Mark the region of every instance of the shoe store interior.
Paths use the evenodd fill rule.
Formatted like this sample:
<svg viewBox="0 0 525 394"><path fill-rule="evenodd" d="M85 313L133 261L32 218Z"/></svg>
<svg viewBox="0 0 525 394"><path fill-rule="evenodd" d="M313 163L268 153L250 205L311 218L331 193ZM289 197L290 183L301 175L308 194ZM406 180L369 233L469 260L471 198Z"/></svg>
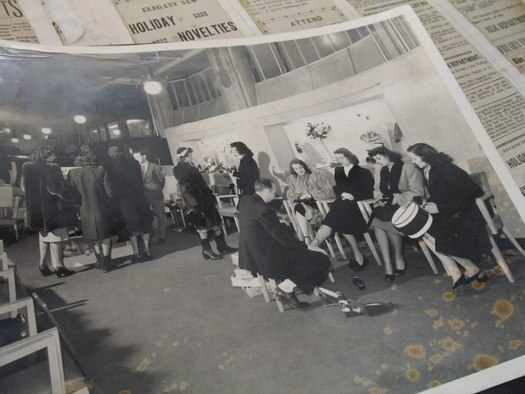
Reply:
<svg viewBox="0 0 525 394"><path fill-rule="evenodd" d="M59 53L2 49L0 77L0 221L1 297L0 392L11 393L395 393L422 392L523 356L525 347L525 224L457 104L416 37L393 21L318 37L254 45L149 52ZM468 207L450 211L455 224L460 223L472 259L440 251L442 211L426 213L413 197L408 200L424 223L407 235L383 207L405 193L424 196L439 165L425 163L417 147L433 151L458 178L460 187L476 189ZM262 253L293 272L295 251L320 256L330 267L310 290L300 284L304 277L273 277L250 268ZM445 186L458 180L447 175L442 189L447 203L468 193ZM354 170L363 171L363 183L354 192L344 188ZM258 217L245 201L265 203L265 214ZM391 174L409 180L393 187L387 179ZM264 245L283 245L270 252Z"/></svg>

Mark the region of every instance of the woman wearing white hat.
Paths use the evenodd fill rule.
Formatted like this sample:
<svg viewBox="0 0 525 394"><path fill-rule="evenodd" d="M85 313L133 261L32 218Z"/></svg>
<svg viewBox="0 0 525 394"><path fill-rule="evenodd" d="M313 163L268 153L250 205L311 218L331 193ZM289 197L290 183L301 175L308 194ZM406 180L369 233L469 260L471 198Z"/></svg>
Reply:
<svg viewBox="0 0 525 394"><path fill-rule="evenodd" d="M200 237L202 249L202 254L204 259L216 260L221 259L223 254L234 253L237 249L229 246L226 242L221 227L222 219L216 207L216 199L212 191L206 183L198 170L191 162L193 150L188 147L181 147L176 151L179 162L172 171L179 184L182 196L186 206L190 211L190 219L197 230ZM216 246L219 254L214 253L209 242L209 233L211 229L215 235Z"/></svg>

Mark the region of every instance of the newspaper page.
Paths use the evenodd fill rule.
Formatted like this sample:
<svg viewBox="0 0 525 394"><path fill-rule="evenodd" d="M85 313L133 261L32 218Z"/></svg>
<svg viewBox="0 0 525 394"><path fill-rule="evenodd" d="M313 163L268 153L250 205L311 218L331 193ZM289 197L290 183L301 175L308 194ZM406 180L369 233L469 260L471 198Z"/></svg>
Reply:
<svg viewBox="0 0 525 394"><path fill-rule="evenodd" d="M0 90L1 122L8 121L12 130L36 131L45 126L49 142L61 147L65 141L82 142L91 150L119 142L126 150L133 144L128 137L134 129L139 137L155 137L154 131L163 131L174 163L178 147L192 147L194 166L208 167L212 160L227 167L237 159L229 147L231 141L243 141L255 155L261 176L269 178L283 191L291 160L299 159L315 170L329 172L334 150L346 146L365 167L370 149L383 145L407 158L407 148L416 143L430 144L451 157L457 167L486 174L489 188L504 204L499 206L511 233L524 234L525 204L507 169L492 144L484 143L489 136L449 69L452 58L444 61L411 8L403 8L315 30L252 38L118 47L48 47L2 41L1 60L14 63L3 71L7 80L13 82L10 91ZM517 353L506 349L509 338L522 333L522 310L511 303L497 328L501 342L486 341L493 337L495 318L479 318L480 309L487 313L502 294L501 277L493 280L499 285L475 299L480 308L457 308L463 301L455 299L443 277L423 276L399 282L399 288L416 283L439 305L439 312L431 313L420 309L422 301L403 293L399 300L407 305L375 319L354 320L373 340L366 344L368 353L350 374L346 363L316 363L318 352L301 352L297 363L305 357L318 369L315 374L304 374L304 387L318 387L318 378L330 370L337 379L325 379L321 386L325 392L340 392L342 387L354 387L356 392L417 392L483 368L515 358ZM331 330L332 339L350 353L363 338L348 335L348 326L328 315L332 309L313 309L306 321L321 332ZM208 371L212 383L218 370L216 358L185 351L181 359L178 351L157 358L156 373L183 361ZM240 393L259 379L250 362L236 364L236 373L251 380L228 379L227 391ZM298 387L295 379L274 380L263 375L269 391L293 392ZM424 347L416 344L407 349L408 343L395 336L403 329L404 338L420 338L422 331L431 337ZM289 355L305 340L294 334L283 343L282 353ZM170 383L159 378L149 380L147 392L168 392ZM133 374L136 370L135 359L143 359L142 347L132 346L126 355ZM498 356L474 362L476 344L489 344L482 350ZM400 294L381 280L380 290L393 300ZM311 138L310 125L322 126L325 138ZM156 82L160 89L146 94L145 82ZM35 139L19 140L18 147L30 148ZM198 379L191 382L193 391L205 392ZM492 383L489 372L484 379L477 374L475 382ZM83 121L73 127L73 116L82 114ZM134 142L145 146L149 138L136 138ZM413 306L419 304L420 318L415 319ZM266 327L252 328L263 338ZM156 81L144 76L147 65ZM158 130L146 126L151 116ZM202 172L203 176L221 175L225 173ZM213 308L230 308L223 302ZM397 325L400 321L414 323ZM164 314L169 319L176 314Z"/></svg>
<svg viewBox="0 0 525 394"><path fill-rule="evenodd" d="M113 0L113 4L120 15L135 43L161 43L179 41L188 41L238 37L243 36L238 26L233 22L231 18L218 3L202 0L179 0L159 2L152 2L148 0Z"/></svg>
<svg viewBox="0 0 525 394"><path fill-rule="evenodd" d="M19 4L18 4L16 0L10 0L8 1L2 1L0 5L0 39L24 42L39 43L38 39L32 27Z"/></svg>
<svg viewBox="0 0 525 394"><path fill-rule="evenodd" d="M511 83L495 69L491 65L470 42L461 35L433 5L431 1L403 1L402 3L411 5L427 30L450 69L477 113L493 143L510 170L515 181L525 195L525 99ZM347 0L361 15L368 15L386 10L399 5L399 0Z"/></svg>
<svg viewBox="0 0 525 394"><path fill-rule="evenodd" d="M525 6L521 1L515 0L497 0L478 2L474 1L454 0L449 0L458 10L462 12L465 16L505 57L509 61L523 73L525 72Z"/></svg>
<svg viewBox="0 0 525 394"><path fill-rule="evenodd" d="M240 0L240 3L259 28L263 34L269 34L301 30L324 26L348 20L349 18L346 12L331 0L290 0L286 1L264 0L260 1Z"/></svg>

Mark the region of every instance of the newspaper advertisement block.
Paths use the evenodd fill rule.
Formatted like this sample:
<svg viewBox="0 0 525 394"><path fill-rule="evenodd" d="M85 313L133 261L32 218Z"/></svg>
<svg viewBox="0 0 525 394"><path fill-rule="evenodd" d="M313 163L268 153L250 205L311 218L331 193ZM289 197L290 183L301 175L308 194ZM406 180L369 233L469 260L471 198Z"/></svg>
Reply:
<svg viewBox="0 0 525 394"><path fill-rule="evenodd" d="M459 0L451 0L450 2L460 11L464 14L469 21L478 28L481 33L513 64L523 73L525 72L525 5L519 1L515 0L497 0L480 2L472 1L467 2Z"/></svg>
<svg viewBox="0 0 525 394"><path fill-rule="evenodd" d="M120 15L135 43L161 43L177 41L190 41L208 39L239 37L243 36L238 27L218 3L201 0L182 0L158 2L153 2L146 0L114 0L113 4Z"/></svg>
<svg viewBox="0 0 525 394"><path fill-rule="evenodd" d="M22 42L39 43L38 39L34 31L26 17L22 9L19 5L16 0L10 0L6 1L2 1L0 5L0 39Z"/></svg>
<svg viewBox="0 0 525 394"><path fill-rule="evenodd" d="M270 34L284 32L301 30L324 26L345 21L349 19L341 9L331 0L289 0L284 2L271 0L255 1L241 0L240 3L264 34Z"/></svg>

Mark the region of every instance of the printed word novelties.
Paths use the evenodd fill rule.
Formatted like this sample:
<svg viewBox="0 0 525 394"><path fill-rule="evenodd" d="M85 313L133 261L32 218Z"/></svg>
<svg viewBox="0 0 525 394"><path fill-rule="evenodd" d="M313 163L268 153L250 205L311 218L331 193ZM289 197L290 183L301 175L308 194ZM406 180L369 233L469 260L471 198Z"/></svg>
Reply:
<svg viewBox="0 0 525 394"><path fill-rule="evenodd" d="M227 22L225 23L213 24L209 26L199 27L191 29L186 30L182 32L177 33L181 41L188 41L205 38L211 37L217 35L227 33L238 30L238 29L233 22Z"/></svg>

